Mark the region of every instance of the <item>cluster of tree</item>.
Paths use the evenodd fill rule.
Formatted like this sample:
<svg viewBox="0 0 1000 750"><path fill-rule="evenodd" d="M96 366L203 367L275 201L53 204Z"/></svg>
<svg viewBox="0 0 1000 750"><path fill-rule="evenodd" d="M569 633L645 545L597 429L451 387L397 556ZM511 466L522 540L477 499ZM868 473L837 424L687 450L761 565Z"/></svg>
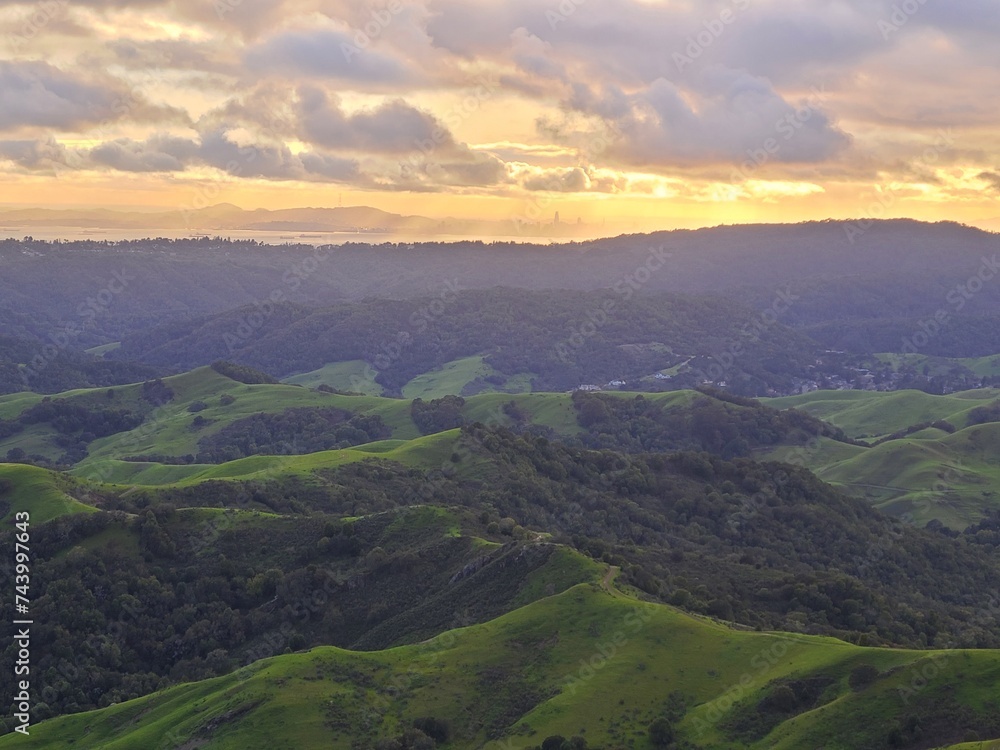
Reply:
<svg viewBox="0 0 1000 750"><path fill-rule="evenodd" d="M440 745L447 743L451 736L451 728L447 722L433 717L421 717L413 721L411 726L395 737L380 740L375 743L375 750L433 750Z"/></svg>
<svg viewBox="0 0 1000 750"><path fill-rule="evenodd" d="M165 502L180 506L241 506L282 513L322 512L358 516L421 503L465 507L483 515L483 533L494 538L530 538L534 532L547 532L593 557L622 566L627 580L651 595L690 610L764 628L836 635L854 641L923 647L947 640L975 647L1000 646L1000 640L980 606L992 596L1000 597L1000 566L993 557L1000 543L1000 521L990 518L962 533L914 528L884 516L859 499L843 495L804 470L740 458L730 461L702 452L630 455L608 450L593 451L559 444L538 436L473 425L464 428L462 449L456 450L453 461L475 454L478 479L449 468L442 477L376 460L319 472L324 484L284 478L263 484L219 483L133 492L123 501L108 500L104 505L137 514L147 504Z"/></svg>
<svg viewBox="0 0 1000 750"><path fill-rule="evenodd" d="M250 661L315 645L337 645L345 648L376 649L419 641L453 627L500 616L523 594L524 580L545 565L555 547L513 543L485 552L472 538L444 533L454 523L479 528L476 516L437 516L432 509L409 519L386 513L348 522L324 515L272 519L251 513L192 514L162 505L131 516L115 511L64 517L32 529L33 572L33 671L45 676L44 706L38 707L34 719L108 705L155 691L168 684L220 675ZM0 665L12 669L18 654L15 643L0 646ZM429 720L415 727L430 737L441 737L446 728ZM14 619L12 602L0 603L1 615ZM13 543L9 529L0 538L3 544ZM100 534L101 544L87 543Z"/></svg>
<svg viewBox="0 0 1000 750"><path fill-rule="evenodd" d="M585 431L577 440L586 447L619 450L631 453L686 450L705 451L727 458L749 455L752 450L781 443L803 443L812 438L821 436L844 442L852 442L842 431L803 412L791 409L779 411L749 399L743 399L715 389L703 391L704 395L696 396L688 403L670 406L642 396L628 398L578 391L573 394L573 403L578 413L578 421Z"/></svg>
<svg viewBox="0 0 1000 750"><path fill-rule="evenodd" d="M62 435L81 435L82 442L89 442L95 439L130 430L140 425L144 418L143 414L130 408L99 407L93 408L66 399L45 397L41 402L28 408L18 417L17 422L24 426L46 423Z"/></svg>
<svg viewBox="0 0 1000 750"><path fill-rule="evenodd" d="M53 440L54 444L65 451L61 457L52 463L42 455L28 455L24 449L19 447L12 448L7 454L7 459L16 462L29 462L51 467L68 466L86 458L89 443L97 439L137 428L145 419L144 411L133 404L126 404L111 406L81 399L46 398L25 410L15 420L0 420L0 436L7 437L14 435L31 425L47 424L58 433ZM108 390L112 398L115 392Z"/></svg>
<svg viewBox="0 0 1000 750"><path fill-rule="evenodd" d="M238 382L251 385L264 384L276 384L280 382L268 374L247 366L238 364L224 360L218 360L211 364L212 369L222 375Z"/></svg>
<svg viewBox="0 0 1000 750"><path fill-rule="evenodd" d="M989 595L1000 597L1000 567L994 558L1000 534L987 522L962 534L916 529L882 515L861 500L843 495L800 468L737 459L731 462L706 453L682 452L670 455L636 455L573 448L538 437L473 425L465 428L467 450L494 463L495 470L482 469L482 480L464 478L430 483L401 468L393 481L379 471L377 482L356 473L350 479L355 490L370 492L360 509L381 495L383 504L411 499L471 507L497 516L512 529L545 531L598 559L621 565L629 581L651 595L691 610L763 628L831 634L857 642L928 646L945 640L979 648L1000 645L988 613L980 608Z"/></svg>
<svg viewBox="0 0 1000 750"><path fill-rule="evenodd" d="M143 382L137 393L124 392L120 397L118 391L110 388L102 392L64 398L46 397L24 410L15 420L0 420L0 438L15 435L28 426L46 424L57 433L53 440L54 445L66 451L54 462L39 454L28 455L22 447L11 448L7 455L8 459L17 462L29 462L52 468L70 466L86 458L89 444L94 440L134 429L142 424L152 409L172 400L174 393L160 378Z"/></svg>
<svg viewBox="0 0 1000 750"><path fill-rule="evenodd" d="M861 319L851 318L831 321L808 327L804 332L826 347L860 353L889 352L912 353L918 351L922 354L952 358L981 357L1000 353L1000 316L993 314L979 315L952 315L947 325L935 327L923 318L897 317L886 319ZM927 334L928 327L935 335Z"/></svg>
<svg viewBox="0 0 1000 750"><path fill-rule="evenodd" d="M460 427L466 422L460 411L466 403L463 397L450 395L426 402L419 398L412 401L411 406L411 416L422 435L429 435Z"/></svg>
<svg viewBox="0 0 1000 750"><path fill-rule="evenodd" d="M970 411L968 417L968 425L975 425L996 422L1000 422L1000 400L993 402L989 405L977 407Z"/></svg>
<svg viewBox="0 0 1000 750"><path fill-rule="evenodd" d="M706 379L723 380L747 395L761 395L770 387L787 388L792 378L804 376L817 357L817 344L779 324L763 325L757 312L728 300L705 296L618 294L614 292L551 291L539 292L499 288L457 292L443 299L371 300L313 309L287 303L277 305L251 337L232 342L232 333L255 308L240 309L126 338L114 356L185 368L207 364L223 356L279 376L312 370L334 361L366 360L378 371L376 379L390 395L400 395L402 387L416 376L459 358L482 354L500 379L531 372L535 390L565 391L582 384L604 384L620 378L639 388L639 378L690 359L697 368L671 386L692 385ZM649 381L648 389L664 388L668 381Z"/></svg>
<svg viewBox="0 0 1000 750"><path fill-rule="evenodd" d="M101 359L70 347L59 348L52 344L46 334L37 339L0 335L0 395L31 390L38 393L49 394L59 393L74 389L114 386L137 382L163 374L164 368L123 361L112 361ZM0 315L0 330L5 330L2 313ZM49 333L59 329L52 328Z"/></svg>
<svg viewBox="0 0 1000 750"><path fill-rule="evenodd" d="M0 296L10 307L0 311L0 329L35 342L35 352L0 363L0 387L23 388L17 365L26 363L70 322L81 323L79 307L126 267L128 291L71 340L74 348L124 340L118 359L138 359L184 369L229 357L233 347L240 362L281 375L314 369L328 362L362 358L372 363L391 394L415 375L457 357L489 352L499 377L537 372L541 391L649 373L677 362L642 347L659 342L686 356L700 355L726 372L723 378L746 394L788 384L789 375L812 361L803 355L815 345L786 326L798 327L826 347L861 352L898 351L933 318L942 300L958 294L963 310L917 349L927 353L967 356L1000 352L996 311L1000 288L990 284L971 297L960 288L993 249L989 235L956 225L889 222L872 227L845 256L841 227L823 223L778 227L744 227L614 238L559 248L464 242L449 246L355 245L322 248L326 262L310 278L309 292L288 288L283 304L244 306L280 287L289 267L315 257L314 247L286 245L279 251L251 241L204 240L50 243L32 239L0 242L5 272L0 281ZM32 387L48 392L104 383L116 373L95 373L86 381L52 361ZM441 278L455 279L455 287L471 291L419 298ZM498 285L565 292L485 292ZM483 321L465 332L473 306ZM371 294L412 300L360 301ZM300 306L306 303L329 305L351 301L318 311ZM551 298L550 309L542 310L537 297Z"/></svg>
<svg viewBox="0 0 1000 750"><path fill-rule="evenodd" d="M355 446L390 437L392 432L378 415L355 414L335 407L299 407L287 409L279 413L261 413L232 422L217 432L199 440L199 452L195 458L198 463L221 463L253 455L296 455Z"/></svg>

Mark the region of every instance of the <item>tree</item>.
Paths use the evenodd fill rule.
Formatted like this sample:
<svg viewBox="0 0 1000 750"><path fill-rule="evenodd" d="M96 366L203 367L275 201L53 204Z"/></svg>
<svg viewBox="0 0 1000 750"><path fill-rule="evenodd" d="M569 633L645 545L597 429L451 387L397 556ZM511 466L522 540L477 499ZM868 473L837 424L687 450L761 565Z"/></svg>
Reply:
<svg viewBox="0 0 1000 750"><path fill-rule="evenodd" d="M663 716L655 720L649 725L648 730L649 737L654 747L661 748L667 748L674 742L675 734L673 726L669 720Z"/></svg>
<svg viewBox="0 0 1000 750"><path fill-rule="evenodd" d="M849 684L852 689L859 690L871 684L879 677L879 670L873 666L865 664L857 667L851 672L849 679Z"/></svg>

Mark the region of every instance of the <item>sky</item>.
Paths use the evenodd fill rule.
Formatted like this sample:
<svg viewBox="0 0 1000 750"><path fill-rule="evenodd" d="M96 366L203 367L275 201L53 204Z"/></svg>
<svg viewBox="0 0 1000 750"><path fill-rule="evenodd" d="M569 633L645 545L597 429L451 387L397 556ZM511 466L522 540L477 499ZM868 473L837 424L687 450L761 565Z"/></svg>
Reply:
<svg viewBox="0 0 1000 750"><path fill-rule="evenodd" d="M228 202L248 209L365 204L402 214L548 222L558 210L563 221L614 222L645 229L757 222L898 217L980 223L1000 218L1000 3L995 0L381 0L96 0L0 2L0 205L188 209Z"/></svg>

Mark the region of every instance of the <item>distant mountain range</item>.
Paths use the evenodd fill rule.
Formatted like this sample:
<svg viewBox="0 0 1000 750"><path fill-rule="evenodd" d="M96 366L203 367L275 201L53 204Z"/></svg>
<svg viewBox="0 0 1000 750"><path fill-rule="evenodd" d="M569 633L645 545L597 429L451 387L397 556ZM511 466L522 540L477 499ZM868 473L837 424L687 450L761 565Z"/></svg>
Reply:
<svg viewBox="0 0 1000 750"><path fill-rule="evenodd" d="M0 210L0 228L62 227L83 229L126 230L133 229L148 234L158 230L189 231L193 234L235 231L274 231L328 233L369 233L446 235L509 236L525 232L533 236L574 237L594 234L594 227L580 223L569 224L544 221L528 226L513 221L477 221L448 218L440 219L395 214L371 207L306 208L245 210L232 204L223 203L199 209L149 212L100 209L55 209L37 208Z"/></svg>

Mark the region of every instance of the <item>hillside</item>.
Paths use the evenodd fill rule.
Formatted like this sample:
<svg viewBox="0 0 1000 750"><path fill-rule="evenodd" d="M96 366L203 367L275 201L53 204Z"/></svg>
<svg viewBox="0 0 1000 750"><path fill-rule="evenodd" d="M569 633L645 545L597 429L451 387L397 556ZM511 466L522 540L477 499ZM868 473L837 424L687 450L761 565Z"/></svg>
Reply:
<svg viewBox="0 0 1000 750"><path fill-rule="evenodd" d="M268 508L170 508L162 502L154 510L66 515L47 525L32 518L33 670L46 675L46 706L37 717L103 706L141 695L179 681L202 679L232 671L237 666L293 648L323 644L371 650L418 642L450 628L489 619L580 582L599 579L600 566L574 550L545 541L495 532L466 509L417 505L366 514L274 513ZM1 653L5 663L16 655L8 642ZM12 605L4 602L2 611L13 619Z"/></svg>
<svg viewBox="0 0 1000 750"><path fill-rule="evenodd" d="M148 484L239 475L285 466L289 468L364 459L367 453L393 451L392 457L406 463L421 450L417 442L406 446L385 440L410 441L476 422L535 432L577 444L630 451L707 450L728 456L745 455L756 449L798 445L817 435L847 441L841 432L801 412L782 412L717 391L678 391L643 395L625 392L484 394L465 399L452 396L425 401L342 394L271 382L261 372L247 378L218 364L154 381L104 389L77 390L46 397L36 394L14 394L0 398L0 453L51 465L72 466L73 474L98 481ZM231 468L209 466L237 461ZM302 455L294 461L283 455Z"/></svg>
<svg viewBox="0 0 1000 750"><path fill-rule="evenodd" d="M871 447L852 446L826 441L813 442L807 450L793 453L799 463L812 469L819 477L868 499L883 511L922 525L934 520L958 531L994 512L1000 504L1000 465L993 447L1000 438L1000 423L972 424L978 412L995 408L1000 391L985 389L937 397L914 390L894 393L838 392L817 392L791 398L767 400L769 406L799 409L842 428L850 436L871 440ZM780 461L794 455L788 447L764 450L763 454Z"/></svg>
<svg viewBox="0 0 1000 750"><path fill-rule="evenodd" d="M265 316L252 306L166 325L129 336L108 356L162 367L193 368L224 358L265 371L281 378L305 378L308 383L325 370L350 391L371 390L373 381L388 395L424 396L446 392L467 395L488 391L565 391L583 384L603 384L622 379L636 386L661 371L676 367L680 373L671 382L655 381L642 390L691 387L706 380L729 382L735 391L758 396L772 387L787 393L793 378L806 377L822 349L812 341L780 324L765 325L756 309L726 299L672 294L635 294L630 288L590 292L530 291L508 288L453 291L450 287L437 294L401 301L378 299L319 308L287 304L272 305ZM739 344L739 357L730 353Z"/></svg>
<svg viewBox="0 0 1000 750"><path fill-rule="evenodd" d="M803 411L843 429L850 437L867 439L883 437L915 425L944 420L959 428L966 427L970 410L989 404L1000 398L1000 389L982 389L941 396L928 394L920 391L881 392L859 391L816 391L798 396L761 400L766 404L778 409L791 408Z"/></svg>
<svg viewBox="0 0 1000 750"><path fill-rule="evenodd" d="M353 245L327 248L317 269L306 276L308 284L287 285L288 298L329 303L345 299L363 299L379 288L395 298L419 296L445 279L454 279L462 289L488 288L499 285L535 289L607 289L648 261L652 250L662 246L669 254L670 273L656 274L648 281L652 290L699 293L741 288L775 289L789 283L857 277L889 281L900 278L968 278L997 247L996 238L989 233L951 223L932 224L903 220L877 222L854 243L848 242L841 222L815 222L792 225L747 225L629 235L558 247L461 241L447 244L387 245ZM206 238L180 241L156 240L116 243L90 242L47 243L39 241L4 240L0 252L10 271L0 283L0 298L22 303L29 312L39 309L38 284L51 277L68 305L62 314L75 314L73 300L83 299L107 284L114 271L141 269L120 302L133 309L220 311L265 298L277 286L290 261L308 259L316 251L308 245L271 247L252 242L231 242ZM218 291L214 303L206 289Z"/></svg>
<svg viewBox="0 0 1000 750"><path fill-rule="evenodd" d="M433 717L444 748L530 748L552 735L584 737L587 747L653 748L646 729L658 717L666 718L682 748L825 748L836 750L931 747L1000 733L994 687L1000 672L1000 657L995 652L864 649L835 640L788 634L741 632L658 605L643 603L596 584L582 584L486 623L445 633L425 643L386 651L360 653L325 647L257 662L224 677L180 686L96 712L54 719L32 729L32 747L124 749L194 747L223 750L251 747L298 748L362 748L396 737L422 717ZM0 738L0 748L20 746L20 737Z"/></svg>
<svg viewBox="0 0 1000 750"><path fill-rule="evenodd" d="M12 521L16 513L29 510L33 520L39 524L63 515L93 512L93 508L80 502L66 492L72 483L56 473L32 466L0 463L0 518L5 524Z"/></svg>

